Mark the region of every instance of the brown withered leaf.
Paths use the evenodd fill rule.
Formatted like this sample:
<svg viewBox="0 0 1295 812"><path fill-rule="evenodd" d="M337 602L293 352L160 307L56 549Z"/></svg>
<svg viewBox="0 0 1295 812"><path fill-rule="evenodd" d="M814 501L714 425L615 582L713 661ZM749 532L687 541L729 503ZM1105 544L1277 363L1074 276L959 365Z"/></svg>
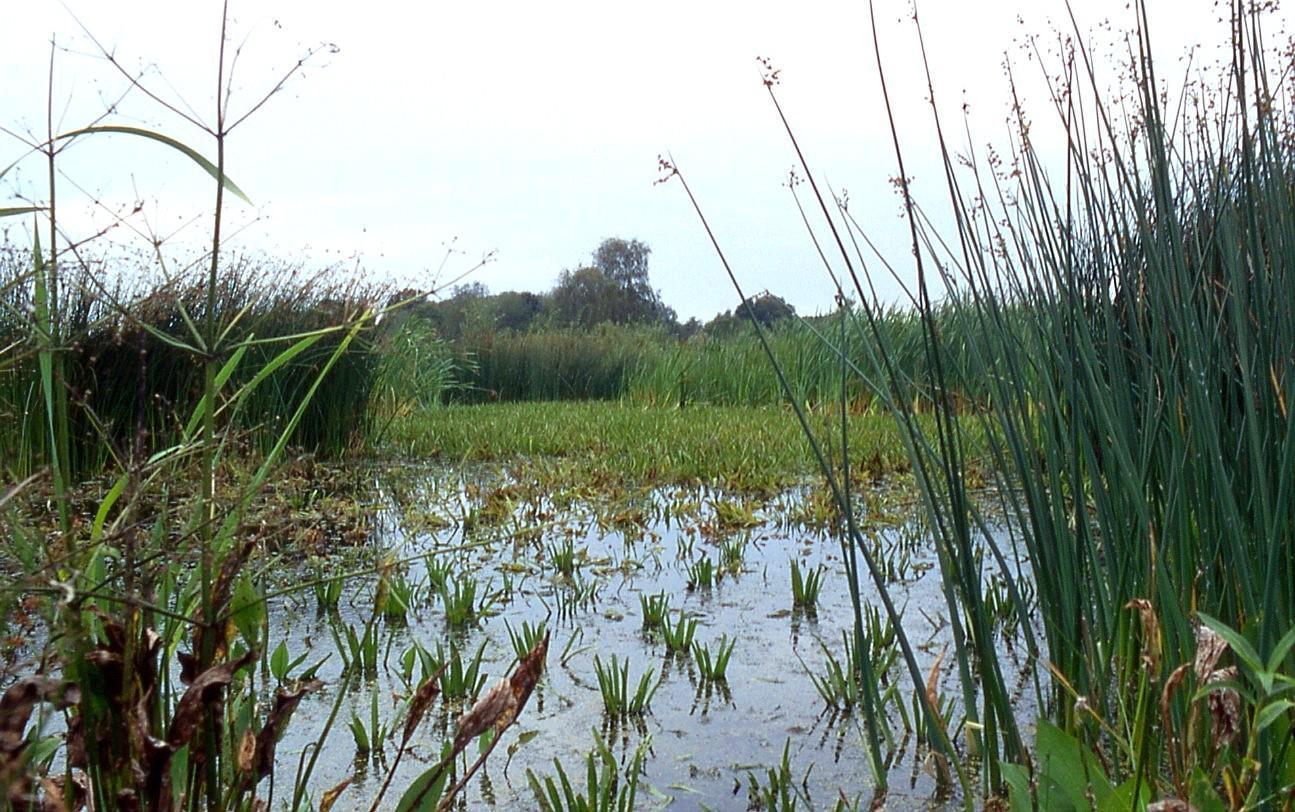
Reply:
<svg viewBox="0 0 1295 812"><path fill-rule="evenodd" d="M218 699L223 688L231 682L235 672L256 659L256 651L249 650L242 657L213 666L195 678L182 697L175 710L166 738L169 745L178 749L188 743L197 729L207 706Z"/></svg>
<svg viewBox="0 0 1295 812"><path fill-rule="evenodd" d="M453 745L453 753L460 753L470 741L490 729L500 733L518 717L529 698L543 671L549 640L548 631L522 659L509 677L500 680L467 712L460 717L456 724L456 733Z"/></svg>
<svg viewBox="0 0 1295 812"><path fill-rule="evenodd" d="M1240 732L1241 698L1236 690L1222 687L1209 692L1207 700L1211 716L1211 731L1216 749L1220 748L1232 742ZM1217 682L1235 679L1237 675L1237 669L1232 667L1212 672L1209 682Z"/></svg>
<svg viewBox="0 0 1295 812"><path fill-rule="evenodd" d="M1196 636L1197 649L1194 661L1194 672L1198 682L1203 683L1211 681L1218 661L1222 655L1229 647L1226 641L1219 635L1204 624L1200 624L1197 629Z"/></svg>
<svg viewBox="0 0 1295 812"><path fill-rule="evenodd" d="M28 742L24 734L33 709L36 704L47 702L62 710L80 701L80 693L77 687L60 679L38 675L19 679L0 696L0 788L4 788L2 798L6 805L17 809L32 808L55 810L64 808L61 796L51 805L41 803L34 797L32 777L28 772L24 756Z"/></svg>
<svg viewBox="0 0 1295 812"><path fill-rule="evenodd" d="M927 678L925 688L927 698L932 708L939 708L938 688L939 672L943 661L947 653L947 645L940 653L930 669Z"/></svg>
<svg viewBox="0 0 1295 812"><path fill-rule="evenodd" d="M545 635L522 660L515 669L510 678L511 688L516 704L514 717L523 710L540 677L543 673L550 636L547 630Z"/></svg>
<svg viewBox="0 0 1295 812"><path fill-rule="evenodd" d="M25 746L24 732L34 706L39 703L48 702L61 710L80 702L80 691L75 685L56 678L45 676L30 676L19 680L9 687L0 697L0 758L7 754L19 751Z"/></svg>
<svg viewBox="0 0 1295 812"><path fill-rule="evenodd" d="M303 696L322 688L323 682L318 678L296 683L292 688L280 687L276 692L273 705L264 723L255 740L255 767L257 780L267 777L273 772L276 747L293 713Z"/></svg>
<svg viewBox="0 0 1295 812"><path fill-rule="evenodd" d="M1150 601L1142 597L1128 602L1124 608L1137 611L1140 619L1142 634L1142 660L1152 679L1158 679L1160 671L1160 665L1162 649L1161 631L1158 618Z"/></svg>
<svg viewBox="0 0 1295 812"><path fill-rule="evenodd" d="M65 812L68 808L63 791L63 779L43 778L41 784L43 793L41 812Z"/></svg>
<svg viewBox="0 0 1295 812"><path fill-rule="evenodd" d="M450 663L448 658L437 671L426 679L419 687L412 698L402 737L402 746L407 745L426 712L439 693L439 678Z"/></svg>
<svg viewBox="0 0 1295 812"><path fill-rule="evenodd" d="M257 754L257 737L249 727L244 733L240 740L236 762L238 772L249 773L253 768L255 758Z"/></svg>
<svg viewBox="0 0 1295 812"><path fill-rule="evenodd" d="M511 679L503 678L498 682L464 714L457 721L453 747L455 752L462 752L469 742L490 729L500 732L516 718L519 707L518 702L513 690Z"/></svg>
<svg viewBox="0 0 1295 812"><path fill-rule="evenodd" d="M1160 709L1162 720L1166 730L1171 730L1170 705L1173 695L1183 682L1190 667L1187 663L1176 668L1165 682L1160 700Z"/></svg>
<svg viewBox="0 0 1295 812"><path fill-rule="evenodd" d="M325 792L321 798L319 812L330 812L335 803L342 793L353 781L353 776L345 779Z"/></svg>
<svg viewBox="0 0 1295 812"><path fill-rule="evenodd" d="M244 542L241 546L231 550L224 561L212 588L211 604L218 615L227 609L234 583L245 562L259 542L259 537L253 537ZM217 658L223 656L225 635L215 628L209 630L201 623L195 626L192 639L192 651L197 652L203 651L205 635L210 632L216 635L216 644L214 650ZM191 656L188 660L181 656L181 681L190 685L195 678L196 662Z"/></svg>

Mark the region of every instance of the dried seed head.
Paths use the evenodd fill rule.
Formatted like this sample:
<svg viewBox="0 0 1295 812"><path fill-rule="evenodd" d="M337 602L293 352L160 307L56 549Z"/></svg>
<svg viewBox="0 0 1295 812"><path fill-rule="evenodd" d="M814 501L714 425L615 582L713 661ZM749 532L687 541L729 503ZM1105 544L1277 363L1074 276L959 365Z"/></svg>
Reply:
<svg viewBox="0 0 1295 812"><path fill-rule="evenodd" d="M1140 619L1142 634L1142 651L1141 656L1144 666L1153 680L1159 678L1162 647L1160 625L1152 604L1146 599L1140 598L1129 601L1125 606L1126 609L1137 610Z"/></svg>

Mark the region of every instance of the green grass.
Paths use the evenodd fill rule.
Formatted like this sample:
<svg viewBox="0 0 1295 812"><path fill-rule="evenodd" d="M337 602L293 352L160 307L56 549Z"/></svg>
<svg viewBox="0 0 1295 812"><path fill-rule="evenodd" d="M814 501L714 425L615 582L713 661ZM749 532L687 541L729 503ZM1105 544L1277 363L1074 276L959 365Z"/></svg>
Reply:
<svg viewBox="0 0 1295 812"><path fill-rule="evenodd" d="M585 470L582 479L612 479L656 483L714 483L737 489L771 491L802 481L813 469L807 446L793 415L784 407L645 407L617 402L560 402L446 407L395 421L389 433L390 446L404 454L458 461L495 461L526 457L561 458ZM860 471L880 475L908 469L899 433L891 421L882 416L856 415L850 421L852 452Z"/></svg>

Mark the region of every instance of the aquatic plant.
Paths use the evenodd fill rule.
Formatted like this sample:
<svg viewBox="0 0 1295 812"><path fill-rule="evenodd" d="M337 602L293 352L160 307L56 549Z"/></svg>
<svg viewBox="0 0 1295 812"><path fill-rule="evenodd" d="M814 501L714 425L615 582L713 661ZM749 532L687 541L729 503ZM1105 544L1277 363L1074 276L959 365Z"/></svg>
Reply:
<svg viewBox="0 0 1295 812"><path fill-rule="evenodd" d="M744 562L747 543L747 539L742 537L734 537L722 541L720 545L720 566L723 571L733 574L740 573Z"/></svg>
<svg viewBox="0 0 1295 812"><path fill-rule="evenodd" d="M573 541L567 537L563 542L551 544L548 548L548 559L558 573L569 580L574 576L577 565L577 557Z"/></svg>
<svg viewBox="0 0 1295 812"><path fill-rule="evenodd" d="M525 657L527 653L534 649L537 643L548 635L547 623L543 621L533 624L524 620L519 630L514 630L506 621L505 625L512 647L519 662Z"/></svg>
<svg viewBox="0 0 1295 812"><path fill-rule="evenodd" d="M660 684L660 679L654 680L654 671L650 667L641 676L631 694L629 674L629 661L619 662L617 656L613 654L609 665L605 666L597 654L594 658L594 665L605 712L609 718L616 720L628 717L642 717L649 709L651 700Z"/></svg>
<svg viewBox="0 0 1295 812"><path fill-rule="evenodd" d="M687 585L689 590L702 589L710 589L716 581L716 570L714 562L710 557L706 556L691 563L688 567L688 576Z"/></svg>
<svg viewBox="0 0 1295 812"><path fill-rule="evenodd" d="M542 781L531 770L527 769L527 779L543 812L632 812L636 807L637 786L650 745L650 737L645 737L637 747L623 774L619 770L617 761L610 748L598 732L594 731L596 748L586 756L585 765L586 782L582 792L573 784L559 758L553 759L557 777L545 776Z"/></svg>
<svg viewBox="0 0 1295 812"><path fill-rule="evenodd" d="M465 574L457 576L440 590L446 624L452 628L461 628L476 618L478 610L477 602L478 582L474 577Z"/></svg>
<svg viewBox="0 0 1295 812"><path fill-rule="evenodd" d="M721 635L718 641L714 652L707 646L697 642L692 643L693 659L697 666L701 680L705 683L725 682L728 663L733 653L736 642L736 637L730 639L725 635Z"/></svg>
<svg viewBox="0 0 1295 812"><path fill-rule="evenodd" d="M667 613L661 620L660 630L666 646L667 653L671 655L688 654L692 646L693 640L698 623L696 617L688 617L684 611L679 610L677 621L672 627Z"/></svg>
<svg viewBox="0 0 1295 812"><path fill-rule="evenodd" d="M767 769L763 781L753 772L748 772L748 808L762 810L766 812L795 812L802 797L795 784L791 771L789 755L790 738L785 743L781 761L776 765Z"/></svg>
<svg viewBox="0 0 1295 812"><path fill-rule="evenodd" d="M440 643L437 644L434 672L439 672L439 682L440 694L446 700L462 700L474 698L478 695L486 680L486 676L480 671L486 645L484 641L470 659L464 659L459 648L451 641L447 653Z"/></svg>
<svg viewBox="0 0 1295 812"><path fill-rule="evenodd" d="M641 629L646 632L653 632L658 630L666 623L669 612L669 594L663 590L655 594L651 595L640 594L639 598L641 609Z"/></svg>
<svg viewBox="0 0 1295 812"><path fill-rule="evenodd" d="M822 565L802 571L797 560L793 559L791 563L791 585L794 608L812 609L816 607L821 589L825 569Z"/></svg>

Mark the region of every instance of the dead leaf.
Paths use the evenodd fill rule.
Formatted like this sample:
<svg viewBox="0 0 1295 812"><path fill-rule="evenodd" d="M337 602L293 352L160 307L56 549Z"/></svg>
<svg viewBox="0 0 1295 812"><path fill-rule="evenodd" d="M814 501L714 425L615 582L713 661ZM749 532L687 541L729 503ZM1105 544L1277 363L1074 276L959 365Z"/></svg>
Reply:
<svg viewBox="0 0 1295 812"><path fill-rule="evenodd" d="M430 705L439 693L439 678L449 664L448 657L437 671L423 682L416 691L411 701L410 708L403 731L402 746L407 745Z"/></svg>
<svg viewBox="0 0 1295 812"><path fill-rule="evenodd" d="M492 728L498 732L505 728L516 716L519 709L510 678L504 678L497 683L467 712L461 716L457 722L453 748L456 753L461 752L471 740Z"/></svg>
<svg viewBox="0 0 1295 812"><path fill-rule="evenodd" d="M1194 672L1197 680L1202 683L1209 682L1220 657L1229 647L1223 638L1204 624L1200 624L1197 629L1196 638L1197 649L1194 664Z"/></svg>
<svg viewBox="0 0 1295 812"><path fill-rule="evenodd" d="M219 699L220 691L231 682L235 672L256 659L256 652L249 650L240 658L213 666L194 679L176 707L166 738L167 743L174 748L182 747L190 741L199 726L208 705Z"/></svg>
<svg viewBox="0 0 1295 812"><path fill-rule="evenodd" d="M1153 680L1159 678L1162 648L1161 633L1158 618L1150 601L1141 597L1130 601L1125 605L1126 609L1137 610L1140 619L1142 634L1142 660L1150 675Z"/></svg>
<svg viewBox="0 0 1295 812"><path fill-rule="evenodd" d="M325 792L320 800L319 812L330 812L333 806L341 794L353 781L355 777L349 777Z"/></svg>
<svg viewBox="0 0 1295 812"><path fill-rule="evenodd" d="M281 687L276 693L273 706L255 740L256 759L255 764L257 780L268 777L273 770L276 746L293 713L303 696L323 687L323 682L317 678L297 683L292 689Z"/></svg>
<svg viewBox="0 0 1295 812"><path fill-rule="evenodd" d="M249 772L253 769L257 748L257 738L250 728L245 730L240 742L237 757L237 769L241 772L245 773Z"/></svg>
<svg viewBox="0 0 1295 812"><path fill-rule="evenodd" d="M1208 694L1207 701L1211 716L1211 730L1216 750L1232 742L1240 732L1241 698L1237 691L1231 688L1217 688ZM1231 680L1237 678L1237 669L1232 667L1212 672L1209 683Z"/></svg>

